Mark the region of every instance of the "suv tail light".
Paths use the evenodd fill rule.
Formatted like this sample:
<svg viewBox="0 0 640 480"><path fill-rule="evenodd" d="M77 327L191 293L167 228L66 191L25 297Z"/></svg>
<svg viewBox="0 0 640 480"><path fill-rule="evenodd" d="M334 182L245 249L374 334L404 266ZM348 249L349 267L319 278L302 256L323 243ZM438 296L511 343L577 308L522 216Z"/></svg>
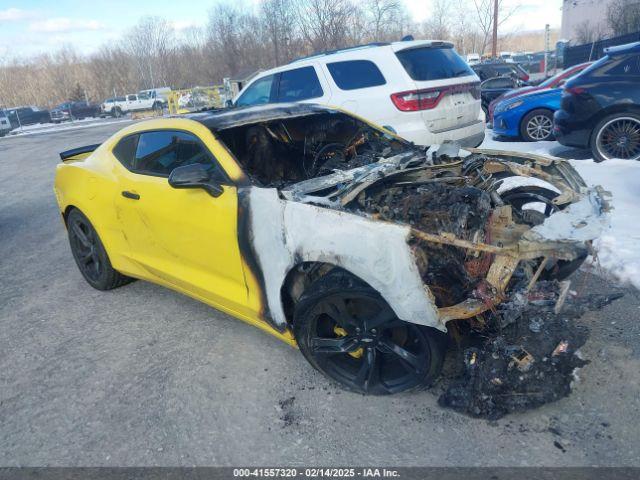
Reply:
<svg viewBox="0 0 640 480"><path fill-rule="evenodd" d="M480 98L480 85L477 83L454 85L437 88L424 89L407 91L392 94L391 99L395 106L402 111L417 111L433 109L437 106L445 95L450 94L456 94L469 92L476 100Z"/></svg>
<svg viewBox="0 0 640 480"><path fill-rule="evenodd" d="M577 96L586 93L586 89L581 87L566 87L564 90L565 94Z"/></svg>
<svg viewBox="0 0 640 480"><path fill-rule="evenodd" d="M395 106L402 111L417 111L431 109L435 107L439 102L443 93L441 90L427 89L429 90L421 90L409 91L392 94L391 98Z"/></svg>

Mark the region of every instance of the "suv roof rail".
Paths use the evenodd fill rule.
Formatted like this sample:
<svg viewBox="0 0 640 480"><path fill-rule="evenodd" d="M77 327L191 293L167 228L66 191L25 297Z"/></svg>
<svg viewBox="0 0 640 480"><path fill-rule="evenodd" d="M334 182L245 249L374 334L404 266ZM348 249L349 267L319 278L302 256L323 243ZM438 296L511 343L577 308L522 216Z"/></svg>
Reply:
<svg viewBox="0 0 640 480"><path fill-rule="evenodd" d="M321 52L317 52L307 56L305 56L292 60L289 64L304 60L322 56L330 55L343 52L360 49L371 48L390 45L390 42L373 42L371 43L359 45Z"/></svg>
<svg viewBox="0 0 640 480"><path fill-rule="evenodd" d="M640 52L640 42L635 42L626 44L609 47L604 49L604 53L608 55L613 55L631 53Z"/></svg>

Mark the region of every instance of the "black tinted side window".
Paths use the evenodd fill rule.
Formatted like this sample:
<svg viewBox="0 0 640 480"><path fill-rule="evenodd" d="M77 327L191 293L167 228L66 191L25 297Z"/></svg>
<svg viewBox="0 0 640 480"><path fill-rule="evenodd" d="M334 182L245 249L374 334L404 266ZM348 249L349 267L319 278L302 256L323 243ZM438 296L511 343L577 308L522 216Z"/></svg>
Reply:
<svg viewBox="0 0 640 480"><path fill-rule="evenodd" d="M113 154L127 169L132 170L138 141L138 135L132 135L124 138L119 141L117 145L113 149Z"/></svg>
<svg viewBox="0 0 640 480"><path fill-rule="evenodd" d="M281 73L278 89L277 102L293 102L320 97L324 94L316 73L314 67L309 66Z"/></svg>
<svg viewBox="0 0 640 480"><path fill-rule="evenodd" d="M175 131L154 131L140 134L135 157L133 170L138 173L160 176L168 176L175 168L197 163L219 167L210 153L197 137L187 132Z"/></svg>
<svg viewBox="0 0 640 480"><path fill-rule="evenodd" d="M623 57L621 59L611 65L611 67L606 70L606 75L625 76L640 76L640 55L633 55L629 56Z"/></svg>
<svg viewBox="0 0 640 480"><path fill-rule="evenodd" d="M514 84L513 80L509 77L497 77L499 78L490 79L486 81L482 85L482 87L487 89L508 88L513 88Z"/></svg>
<svg viewBox="0 0 640 480"><path fill-rule="evenodd" d="M373 62L366 60L356 60L354 61L348 61L328 63L327 67L334 81L339 88L343 90L352 90L376 86L384 85L386 82L382 74L378 68Z"/></svg>

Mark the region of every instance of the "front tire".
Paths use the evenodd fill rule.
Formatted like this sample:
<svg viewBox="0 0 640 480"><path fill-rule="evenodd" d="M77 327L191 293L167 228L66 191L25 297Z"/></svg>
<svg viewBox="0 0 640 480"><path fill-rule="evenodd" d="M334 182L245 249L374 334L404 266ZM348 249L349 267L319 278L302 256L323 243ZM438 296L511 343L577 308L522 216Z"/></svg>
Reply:
<svg viewBox="0 0 640 480"><path fill-rule="evenodd" d="M537 109L530 112L522 119L520 129L521 136L525 141L532 142L552 140L553 134L553 112L545 109Z"/></svg>
<svg viewBox="0 0 640 480"><path fill-rule="evenodd" d="M595 161L600 162L616 158L631 160L640 160L640 115L631 113L620 113L607 116L598 123L594 129L590 141L590 145Z"/></svg>
<svg viewBox="0 0 640 480"><path fill-rule="evenodd" d="M72 253L78 267L85 280L93 287L99 290L110 290L131 282L133 279L123 275L113 268L102 243L96 231L86 216L77 209L72 209L67 218L67 225L69 241Z"/></svg>
<svg viewBox="0 0 640 480"><path fill-rule="evenodd" d="M309 286L296 305L294 316L294 333L302 354L317 369L349 390L364 394L386 395L429 386L441 372L446 346L446 335L437 330L399 320L378 292L356 277L340 269L335 269Z"/></svg>

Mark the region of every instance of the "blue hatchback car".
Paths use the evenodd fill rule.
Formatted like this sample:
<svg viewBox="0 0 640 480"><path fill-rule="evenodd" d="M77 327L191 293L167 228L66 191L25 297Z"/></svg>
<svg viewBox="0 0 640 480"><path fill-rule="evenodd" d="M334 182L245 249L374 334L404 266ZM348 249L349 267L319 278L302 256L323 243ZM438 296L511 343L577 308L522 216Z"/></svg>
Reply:
<svg viewBox="0 0 640 480"><path fill-rule="evenodd" d="M509 137L520 137L527 141L536 141L551 140L553 136L553 113L560 108L562 88L555 88L537 91L501 101L496 105L493 115L493 130L495 135Z"/></svg>

